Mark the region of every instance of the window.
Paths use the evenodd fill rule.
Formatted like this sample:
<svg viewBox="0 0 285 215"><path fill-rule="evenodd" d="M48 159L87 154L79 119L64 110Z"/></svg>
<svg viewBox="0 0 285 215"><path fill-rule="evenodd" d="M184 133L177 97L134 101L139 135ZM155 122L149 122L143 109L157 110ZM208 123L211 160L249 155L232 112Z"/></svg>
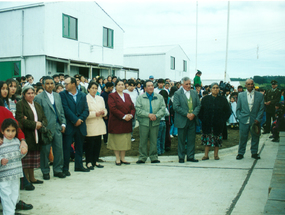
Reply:
<svg viewBox="0 0 285 215"><path fill-rule="evenodd" d="M63 14L63 30L62 28L63 37L76 40L78 39L77 26L77 19L73 17Z"/></svg>
<svg viewBox="0 0 285 215"><path fill-rule="evenodd" d="M186 72L187 72L187 61L183 60L183 71Z"/></svg>
<svg viewBox="0 0 285 215"><path fill-rule="evenodd" d="M113 39L114 31L111 29L110 29L103 27L103 45L104 47L113 48Z"/></svg>
<svg viewBox="0 0 285 215"><path fill-rule="evenodd" d="M173 71L175 68L175 58L171 56L171 67L170 67Z"/></svg>

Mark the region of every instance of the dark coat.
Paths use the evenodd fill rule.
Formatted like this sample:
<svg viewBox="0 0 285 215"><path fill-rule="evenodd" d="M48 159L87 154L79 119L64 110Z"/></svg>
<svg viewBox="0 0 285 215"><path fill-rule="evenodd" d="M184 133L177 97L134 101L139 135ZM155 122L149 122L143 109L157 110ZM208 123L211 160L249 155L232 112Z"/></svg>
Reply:
<svg viewBox="0 0 285 215"><path fill-rule="evenodd" d="M78 127L82 135L85 136L87 135L86 122L85 124L86 119L89 115L89 111L86 98L86 94L83 93L79 91L76 97L76 103L73 98L68 92L69 91L63 90L65 91L60 92L60 94L65 115L66 121L66 129L64 135L70 135L76 127L74 126L79 119L83 120L83 123L79 126Z"/></svg>
<svg viewBox="0 0 285 215"><path fill-rule="evenodd" d="M201 107L199 115L199 117L202 122L202 130L204 134L211 134L211 130L213 127L213 134L215 135L219 135L222 133L224 125L230 116L231 114L231 110L226 98L222 96L213 97L212 95L208 95L204 97L203 98L201 102Z"/></svg>
<svg viewBox="0 0 285 215"><path fill-rule="evenodd" d="M130 97L129 94L124 93L125 98L125 102L123 102L123 101L117 92L109 94L108 100L109 112L110 112L108 126L108 133L119 134L127 133L131 133L132 131L132 120L128 121L126 121L122 118L127 114L131 114L135 117L135 109Z"/></svg>
<svg viewBox="0 0 285 215"><path fill-rule="evenodd" d="M25 99L23 99L16 103L16 118L22 131L24 132L29 151L33 151L40 150L41 138L41 134L38 129L39 144L36 144L35 137L36 122L34 120L34 115L32 110L29 105ZM34 102L35 108L37 112L38 120L40 122L45 126L47 126L47 120L43 110L41 106L36 102ZM24 119L24 116L28 117L26 118L28 119Z"/></svg>

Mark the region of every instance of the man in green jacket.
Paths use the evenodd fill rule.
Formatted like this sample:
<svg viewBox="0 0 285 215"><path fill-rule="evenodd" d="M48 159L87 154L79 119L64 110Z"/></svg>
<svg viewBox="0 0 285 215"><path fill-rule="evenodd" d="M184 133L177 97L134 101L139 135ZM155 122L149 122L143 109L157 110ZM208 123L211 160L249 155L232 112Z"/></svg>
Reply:
<svg viewBox="0 0 285 215"><path fill-rule="evenodd" d="M165 116L165 103L163 97L159 94L154 93L154 89L153 82L148 79L145 84L145 93L141 95L137 98L135 107L137 119L139 123L140 142L139 149L139 158L136 164L143 164L150 156L151 163L161 163L158 159L157 148L157 139L160 121L161 117ZM147 147L148 137L150 142L149 156L147 155Z"/></svg>

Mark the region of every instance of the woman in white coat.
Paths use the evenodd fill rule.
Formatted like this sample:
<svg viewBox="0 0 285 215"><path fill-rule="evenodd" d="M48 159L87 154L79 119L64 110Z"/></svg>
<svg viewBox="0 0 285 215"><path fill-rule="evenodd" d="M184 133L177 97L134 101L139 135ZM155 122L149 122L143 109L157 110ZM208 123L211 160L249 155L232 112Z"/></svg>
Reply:
<svg viewBox="0 0 285 215"><path fill-rule="evenodd" d="M98 163L99 155L101 147L102 135L106 134L106 126L103 119L107 114L107 109L105 108L105 104L104 99L100 96L96 94L98 89L98 85L95 81L91 81L88 86L88 90L89 94L87 96L87 102L89 109L89 115L86 120L87 131L86 142L86 165L88 169L93 170L95 166L99 168L103 168L103 166Z"/></svg>

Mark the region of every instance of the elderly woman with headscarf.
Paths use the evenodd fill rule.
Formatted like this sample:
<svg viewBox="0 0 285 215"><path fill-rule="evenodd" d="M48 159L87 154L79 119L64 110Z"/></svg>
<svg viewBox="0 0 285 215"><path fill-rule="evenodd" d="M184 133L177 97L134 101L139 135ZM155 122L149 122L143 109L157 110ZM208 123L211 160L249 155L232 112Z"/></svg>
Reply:
<svg viewBox="0 0 285 215"><path fill-rule="evenodd" d="M202 122L202 138L201 136L202 143L205 147L205 154L202 160L208 160L209 158L208 154L211 146L215 147L214 148L214 159L219 161L218 151L222 144L222 133L225 123L231 115L231 110L226 98L219 95L219 87L218 83L213 83L211 86L211 95L204 96L201 102L201 107L199 117Z"/></svg>
<svg viewBox="0 0 285 215"><path fill-rule="evenodd" d="M47 120L43 110L41 106L37 103L33 101L35 96L35 90L31 85L27 85L22 89L22 93L23 97L16 105L16 118L22 131L24 132L29 150L26 156L22 159L23 169L28 181L34 184L40 184L44 182L36 179L35 180L34 173L34 168L40 168L40 148L41 136L39 130L42 126L47 126Z"/></svg>

